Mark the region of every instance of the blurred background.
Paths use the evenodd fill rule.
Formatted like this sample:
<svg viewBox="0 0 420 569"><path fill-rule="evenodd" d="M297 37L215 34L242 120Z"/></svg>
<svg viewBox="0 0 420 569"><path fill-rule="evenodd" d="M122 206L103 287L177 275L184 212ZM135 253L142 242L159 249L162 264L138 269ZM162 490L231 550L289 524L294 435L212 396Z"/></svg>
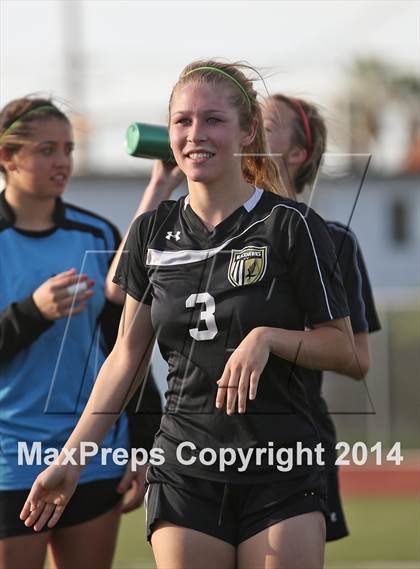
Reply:
<svg viewBox="0 0 420 569"><path fill-rule="evenodd" d="M145 188L152 162L127 156L122 143L127 126L134 121L166 124L169 93L184 65L197 58L214 57L246 61L257 67L265 79L256 84L261 97L278 91L317 102L328 122L329 145L318 181L307 199L322 216L351 224L359 239L371 278L383 328L372 336L373 366L365 381L359 382L330 374L325 381L325 393L338 430L338 439L352 444L361 440L368 450L378 441L382 442L384 466L376 466L371 459L366 466L351 465L342 469L342 487L352 536L327 547L328 567L409 569L420 567L420 351L420 97L420 3L416 1L225 1L1 0L0 5L0 104L28 93L51 94L72 117L76 138L76 173L67 189L66 200L108 216L124 233ZM115 567L153 567L150 548L144 543L142 511L125 517ZM404 461L399 465L386 460L386 453L399 441ZM163 390L166 368L156 352L153 362Z"/></svg>

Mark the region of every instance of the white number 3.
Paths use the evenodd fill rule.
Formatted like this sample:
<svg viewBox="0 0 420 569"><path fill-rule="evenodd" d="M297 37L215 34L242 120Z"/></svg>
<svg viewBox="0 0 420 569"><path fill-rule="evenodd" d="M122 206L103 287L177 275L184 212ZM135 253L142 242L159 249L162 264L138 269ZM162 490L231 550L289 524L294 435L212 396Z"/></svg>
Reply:
<svg viewBox="0 0 420 569"><path fill-rule="evenodd" d="M200 330L197 328L192 328L188 330L192 338L199 341L204 340L211 340L217 335L218 331L214 315L215 311L215 302L213 297L208 292L203 293L191 294L187 299L185 304L187 308L193 308L196 304L205 303L205 310L201 311L200 316L200 320L204 320L207 327L207 330Z"/></svg>

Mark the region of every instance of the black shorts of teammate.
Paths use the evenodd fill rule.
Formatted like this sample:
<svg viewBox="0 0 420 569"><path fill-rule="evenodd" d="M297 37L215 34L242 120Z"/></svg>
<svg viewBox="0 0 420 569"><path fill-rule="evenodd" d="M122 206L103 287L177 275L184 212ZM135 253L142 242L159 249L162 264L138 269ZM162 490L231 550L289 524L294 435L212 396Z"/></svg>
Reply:
<svg viewBox="0 0 420 569"><path fill-rule="evenodd" d="M76 525L93 519L113 509L123 497L116 491L120 478L115 479L99 480L79 485L66 508L62 516L54 529L58 529ZM0 539L18 536L31 535L35 533L33 527L26 527L19 516L28 495L30 489L0 491ZM50 531L45 525L41 532Z"/></svg>
<svg viewBox="0 0 420 569"><path fill-rule="evenodd" d="M349 535L344 513L340 497L339 486L338 468L326 469L327 485L327 501L329 513L327 520L327 526L326 541L332 541L337 540L345 537Z"/></svg>
<svg viewBox="0 0 420 569"><path fill-rule="evenodd" d="M187 528L197 530L225 541L235 546L263 530L288 518L315 511L321 511L327 518L323 475L318 471L290 481L259 484L243 484L216 482L182 475L173 471L163 470L156 467L150 467L147 476L148 487L145 501L147 516L147 538L150 542L155 524L159 521L165 521Z"/></svg>

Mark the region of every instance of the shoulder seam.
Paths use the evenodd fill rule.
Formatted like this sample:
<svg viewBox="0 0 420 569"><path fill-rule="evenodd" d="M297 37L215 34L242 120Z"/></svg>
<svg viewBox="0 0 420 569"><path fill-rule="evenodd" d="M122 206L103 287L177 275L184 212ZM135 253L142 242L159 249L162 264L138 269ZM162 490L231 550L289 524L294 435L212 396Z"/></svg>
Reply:
<svg viewBox="0 0 420 569"><path fill-rule="evenodd" d="M105 243L106 241L103 229L98 227L77 221L66 219L59 225L59 229L70 230L77 230L82 232L91 233L97 237L101 238Z"/></svg>
<svg viewBox="0 0 420 569"><path fill-rule="evenodd" d="M326 223L328 228L339 232L344 234L342 238L349 238L350 240L353 244L356 249L358 249L358 243L357 238L354 232L348 227L342 225L338 223L334 222L327 221Z"/></svg>
<svg viewBox="0 0 420 569"><path fill-rule="evenodd" d="M103 222L108 226L112 233L114 238L116 248L118 247L121 241L121 236L120 232L118 228L115 224L105 217L101 215L75 205L70 203L64 202L64 205L66 209L68 208L86 215ZM88 225L88 223L80 222L85 225Z"/></svg>
<svg viewBox="0 0 420 569"><path fill-rule="evenodd" d="M64 201L65 208L68 208L84 214L98 220L102 221L108 225L113 229L119 231L116 225L107 218L99 214L95 213L90 210L65 202Z"/></svg>

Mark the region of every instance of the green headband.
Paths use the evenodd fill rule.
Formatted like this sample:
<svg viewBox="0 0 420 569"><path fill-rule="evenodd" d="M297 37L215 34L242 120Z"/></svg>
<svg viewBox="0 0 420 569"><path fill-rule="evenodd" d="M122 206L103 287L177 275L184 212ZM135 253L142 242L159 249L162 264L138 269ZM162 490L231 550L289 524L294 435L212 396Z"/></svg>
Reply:
<svg viewBox="0 0 420 569"><path fill-rule="evenodd" d="M0 143L2 139L10 130L11 130L16 127L16 126L22 119L23 118L33 112L41 110L50 110L58 112L60 112L56 107L51 104L44 104L37 107L32 108L21 116L16 119L6 129L2 134L0 137Z"/></svg>
<svg viewBox="0 0 420 569"><path fill-rule="evenodd" d="M201 66L203 67L198 67L191 70L182 76L185 77L197 71L203 70L216 72L227 78L235 84L241 91L245 97L251 110L252 106L251 101L248 94L240 82L231 75L223 70L216 67L206 66Z"/></svg>

